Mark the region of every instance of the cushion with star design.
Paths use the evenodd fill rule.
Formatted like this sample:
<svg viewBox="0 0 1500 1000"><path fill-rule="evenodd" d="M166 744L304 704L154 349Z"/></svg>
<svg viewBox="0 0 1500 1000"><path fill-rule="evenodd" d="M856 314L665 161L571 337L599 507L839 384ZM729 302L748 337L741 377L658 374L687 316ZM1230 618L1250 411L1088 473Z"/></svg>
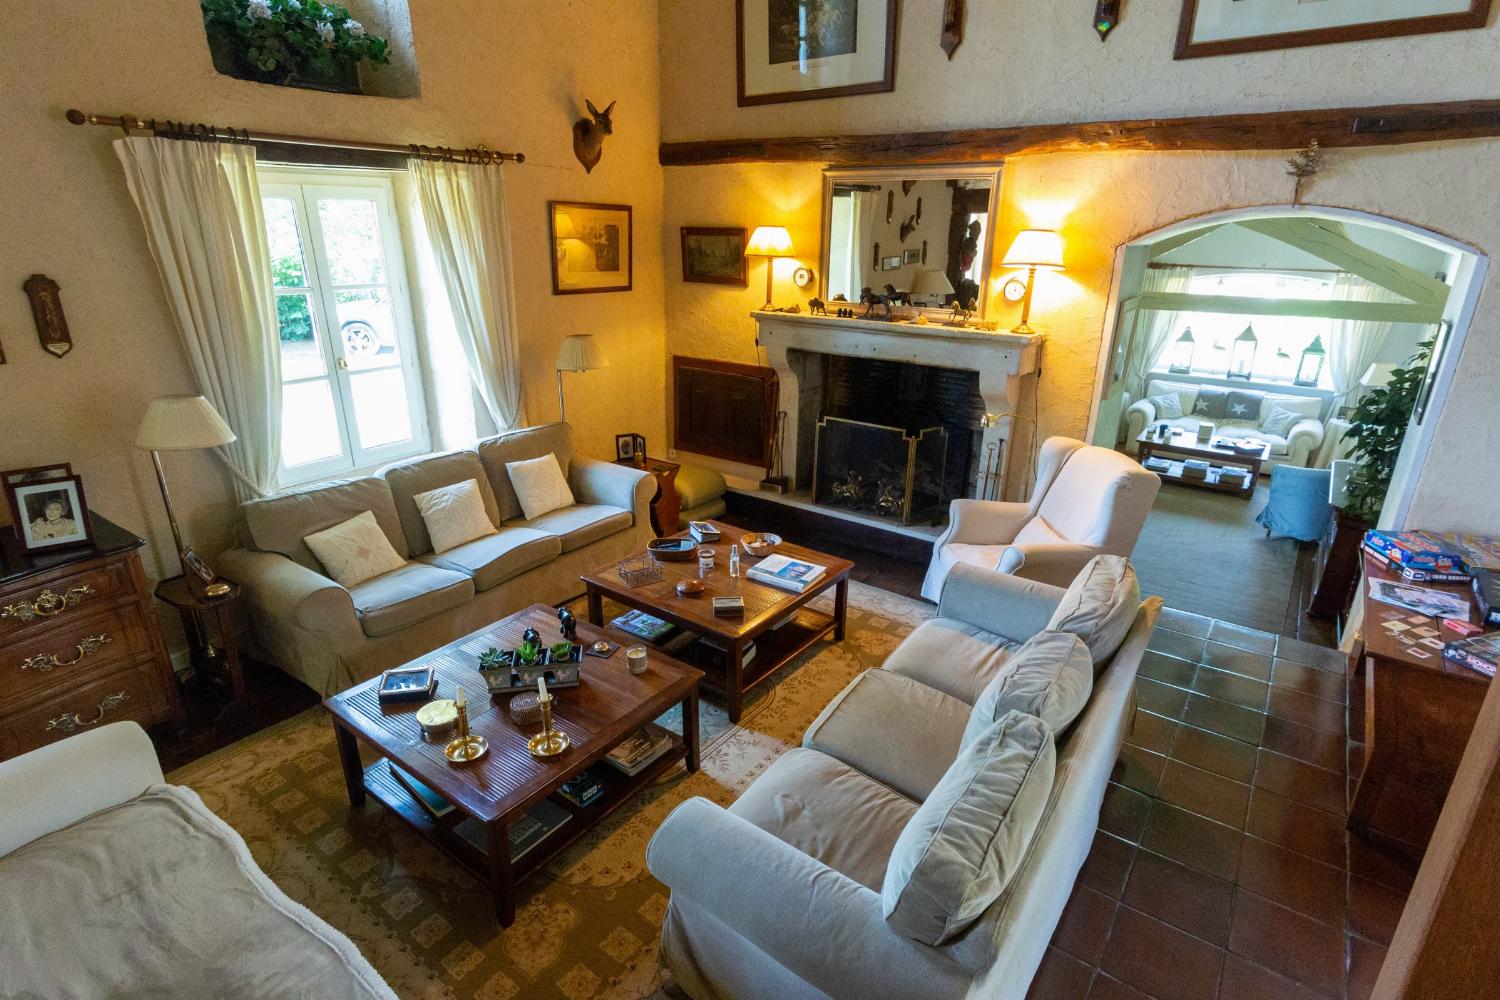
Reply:
<svg viewBox="0 0 1500 1000"><path fill-rule="evenodd" d="M1207 417L1213 419L1223 419L1226 415L1226 407L1230 393L1226 390L1210 386L1201 386L1198 390L1197 398L1193 411L1193 415Z"/></svg>
<svg viewBox="0 0 1500 1000"><path fill-rule="evenodd" d="M1229 419L1259 422L1261 411L1265 398L1264 394L1259 392L1239 390L1230 390L1226 401L1224 417Z"/></svg>

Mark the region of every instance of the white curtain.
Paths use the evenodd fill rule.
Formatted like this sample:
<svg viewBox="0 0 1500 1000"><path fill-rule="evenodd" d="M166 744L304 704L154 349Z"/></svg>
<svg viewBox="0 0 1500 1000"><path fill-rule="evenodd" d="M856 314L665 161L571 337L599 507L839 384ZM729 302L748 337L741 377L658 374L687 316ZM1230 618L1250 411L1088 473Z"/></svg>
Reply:
<svg viewBox="0 0 1500 1000"><path fill-rule="evenodd" d="M1360 388L1359 381L1371 364L1378 359L1393 328L1394 323L1360 320L1336 319L1330 321L1327 361L1335 393L1335 409L1347 402L1350 395ZM1396 294L1352 274L1343 273L1336 277L1330 299L1334 301L1381 303L1398 303L1407 301Z"/></svg>
<svg viewBox="0 0 1500 1000"><path fill-rule="evenodd" d="M517 322L506 205L501 166L411 159L409 165L433 254L441 273L474 386L497 428L507 430L524 425Z"/></svg>
<svg viewBox="0 0 1500 1000"><path fill-rule="evenodd" d="M214 405L238 438L217 452L234 476L241 499L275 493L281 446L281 378L279 332L254 147L243 145L135 136L117 139L113 144L140 214L198 390Z"/></svg>
<svg viewBox="0 0 1500 1000"><path fill-rule="evenodd" d="M863 191L853 191L852 196L851 248L848 256L849 264L848 296L851 301L857 301L861 291L867 283L867 275L873 272L879 261L873 261L873 239L880 200L879 192Z"/></svg>
<svg viewBox="0 0 1500 1000"><path fill-rule="evenodd" d="M1134 400L1144 398L1146 384L1152 369L1168 347L1181 313L1176 311L1142 309L1137 312L1135 341L1128 367L1128 390ZM1143 294L1163 293L1184 294L1189 291L1193 273L1189 268L1170 267L1148 269L1142 291Z"/></svg>

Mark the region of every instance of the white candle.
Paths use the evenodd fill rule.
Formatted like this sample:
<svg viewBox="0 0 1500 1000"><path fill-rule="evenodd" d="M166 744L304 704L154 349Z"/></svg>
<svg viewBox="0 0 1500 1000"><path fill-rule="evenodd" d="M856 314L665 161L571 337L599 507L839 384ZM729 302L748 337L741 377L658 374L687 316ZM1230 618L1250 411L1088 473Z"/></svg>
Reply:
<svg viewBox="0 0 1500 1000"><path fill-rule="evenodd" d="M545 700L548 697L545 680L545 675L538 675L538 693L539 699Z"/></svg>
<svg viewBox="0 0 1500 1000"><path fill-rule="evenodd" d="M462 709L466 706L467 701L465 691L463 687L459 685L455 703L457 708Z"/></svg>

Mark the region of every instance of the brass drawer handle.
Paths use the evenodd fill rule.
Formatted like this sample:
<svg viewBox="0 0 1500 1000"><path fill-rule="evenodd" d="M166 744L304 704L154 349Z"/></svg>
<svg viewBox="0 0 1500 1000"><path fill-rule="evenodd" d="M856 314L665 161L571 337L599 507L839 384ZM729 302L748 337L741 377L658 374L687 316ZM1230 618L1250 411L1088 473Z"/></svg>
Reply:
<svg viewBox="0 0 1500 1000"><path fill-rule="evenodd" d="M107 712L123 705L130 699L124 690L104 697L98 705L95 717L89 720L84 720L76 713L67 713L58 716L49 721L45 728L47 732L58 731L65 733L70 733L80 729L98 724L104 717Z"/></svg>
<svg viewBox="0 0 1500 1000"><path fill-rule="evenodd" d="M78 663L87 656L97 651L112 640L106 632L95 635L87 636L76 645L77 653L71 659L63 660L56 654L41 654L23 660L20 666L21 670L34 670L45 673L57 667L68 667Z"/></svg>
<svg viewBox="0 0 1500 1000"><path fill-rule="evenodd" d="M81 603L82 599L95 593L94 589L88 585L80 585L69 588L61 595L50 589L44 589L34 601L9 605L0 610L0 619L13 619L24 622L39 618L50 618Z"/></svg>

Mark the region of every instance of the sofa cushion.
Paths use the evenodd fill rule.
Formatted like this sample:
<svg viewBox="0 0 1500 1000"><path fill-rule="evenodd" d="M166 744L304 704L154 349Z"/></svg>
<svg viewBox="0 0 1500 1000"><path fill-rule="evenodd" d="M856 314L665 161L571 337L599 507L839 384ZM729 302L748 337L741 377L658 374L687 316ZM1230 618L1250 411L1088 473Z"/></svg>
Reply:
<svg viewBox="0 0 1500 1000"><path fill-rule="evenodd" d="M917 802L926 799L958 754L962 734L971 714L969 705L909 677L887 670L868 670L857 677L823 709L804 735L803 746L829 755Z"/></svg>
<svg viewBox="0 0 1500 1000"><path fill-rule="evenodd" d="M409 554L415 556L434 549L430 534L415 498L439 488L472 480L476 481L485 512L492 525L499 525L502 519L489 479L476 453L472 451L459 451L396 464L383 469L380 474L389 485L402 528L410 545Z"/></svg>
<svg viewBox="0 0 1500 1000"><path fill-rule="evenodd" d="M1252 425L1257 424L1261 417L1262 406L1266 398L1265 394L1258 391L1233 389L1229 391L1225 404L1225 411L1223 415L1226 421L1245 421Z"/></svg>
<svg viewBox="0 0 1500 1000"><path fill-rule="evenodd" d="M795 748L783 754L729 807L729 811L875 892L880 892L894 845L917 810L916 804L849 766L817 751Z"/></svg>
<svg viewBox="0 0 1500 1000"><path fill-rule="evenodd" d="M1184 415L1180 393L1175 392L1169 392L1147 398L1145 402L1153 407L1156 421L1179 418Z"/></svg>
<svg viewBox="0 0 1500 1000"><path fill-rule="evenodd" d="M881 892L884 917L899 932L928 945L940 945L962 932L1003 893L1021 864L1045 810L1056 768L1056 752L1051 732L1042 720L1014 711L990 727L962 751L929 797L923 802L900 835L891 854Z"/></svg>
<svg viewBox="0 0 1500 1000"><path fill-rule="evenodd" d="M933 618L919 625L886 660L883 669L908 677L970 705L975 702L984 688L997 673L1020 643L953 619Z"/></svg>
<svg viewBox="0 0 1500 1000"><path fill-rule="evenodd" d="M316 556L325 573L341 586L351 590L368 580L402 567L406 562L391 545L370 511L364 511L347 521L306 537L304 541Z"/></svg>
<svg viewBox="0 0 1500 1000"><path fill-rule="evenodd" d="M370 511L396 552L404 558L410 553L389 485L382 479L373 477L322 484L269 498L247 501L240 508L248 538L248 546L256 551L280 553L309 569L322 573L323 568L304 540L308 536L342 523L366 511Z"/></svg>
<svg viewBox="0 0 1500 1000"><path fill-rule="evenodd" d="M472 599L475 593L474 580L462 573L421 563L409 563L401 568L368 581L350 590L363 631L372 638L390 634L457 607Z"/></svg>
<svg viewBox="0 0 1500 1000"><path fill-rule="evenodd" d="M523 512L505 468L508 463L554 454L565 476L570 478L574 452L571 426L565 423L554 423L505 433L479 442L477 452L485 470L499 509L499 523L522 518Z"/></svg>
<svg viewBox="0 0 1500 1000"><path fill-rule="evenodd" d="M1196 401L1192 412L1193 416L1217 420L1224 419L1227 415L1226 409L1229 395L1228 390L1211 386L1201 386L1198 391Z"/></svg>
<svg viewBox="0 0 1500 1000"><path fill-rule="evenodd" d="M417 494L414 498L430 537L432 552L440 554L458 546L495 533L496 527L486 510L480 492L480 483L474 479Z"/></svg>
<svg viewBox="0 0 1500 1000"><path fill-rule="evenodd" d="M1267 434L1286 438L1294 426L1305 418L1300 413L1284 408L1278 404L1269 406L1269 412L1262 419L1260 423L1260 430Z"/></svg>
<svg viewBox="0 0 1500 1000"><path fill-rule="evenodd" d="M553 511L573 506L576 500L555 455L550 454L536 458L507 463L506 472L525 518L531 520Z"/></svg>
<svg viewBox="0 0 1500 1000"><path fill-rule="evenodd" d="M549 562L562 553L561 541L557 536L526 528L507 527L496 532L440 553L429 553L418 557L421 562L472 577L477 591L484 592L531 569Z"/></svg>
<svg viewBox="0 0 1500 1000"><path fill-rule="evenodd" d="M1067 589L1048 625L1048 629L1073 633L1083 639L1093 658L1096 676L1103 665L1123 641L1139 609L1140 593L1137 578L1128 560L1120 556L1099 555L1092 558Z"/></svg>
<svg viewBox="0 0 1500 1000"><path fill-rule="evenodd" d="M963 733L963 745L967 746L995 722L1014 710L1040 718L1059 736L1071 725L1087 705L1093 686L1093 665L1088 648L1078 636L1066 632L1044 631L1034 636L1017 649L994 679L987 685L974 706Z"/></svg>
<svg viewBox="0 0 1500 1000"><path fill-rule="evenodd" d="M519 520L508 522L506 526L529 528L561 538L561 552L570 552L631 527L634 522L631 512L613 506L593 504L578 504L573 506L545 514L533 520Z"/></svg>

